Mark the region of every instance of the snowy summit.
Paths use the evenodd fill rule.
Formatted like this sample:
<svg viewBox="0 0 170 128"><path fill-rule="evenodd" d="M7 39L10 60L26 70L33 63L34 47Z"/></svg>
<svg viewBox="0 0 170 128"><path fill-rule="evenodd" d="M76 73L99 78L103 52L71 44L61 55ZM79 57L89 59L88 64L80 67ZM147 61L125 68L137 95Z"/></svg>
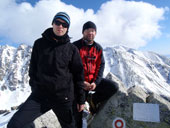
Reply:
<svg viewBox="0 0 170 128"><path fill-rule="evenodd" d="M105 66L104 77L110 72L119 78L127 88L134 86L139 86L143 88L147 93L155 93L165 98L170 100L170 59L164 56L151 52L143 52L133 49L121 46L117 46L112 48L110 47L104 49L104 53L105 61L106 62ZM23 44L16 48L9 46L0 46L0 104L0 110L11 110L11 107L17 106L24 102L31 92L29 84L29 77L28 75L29 63L31 55L32 47ZM8 121L14 112L13 112L5 117L0 114L0 127L5 128Z"/></svg>

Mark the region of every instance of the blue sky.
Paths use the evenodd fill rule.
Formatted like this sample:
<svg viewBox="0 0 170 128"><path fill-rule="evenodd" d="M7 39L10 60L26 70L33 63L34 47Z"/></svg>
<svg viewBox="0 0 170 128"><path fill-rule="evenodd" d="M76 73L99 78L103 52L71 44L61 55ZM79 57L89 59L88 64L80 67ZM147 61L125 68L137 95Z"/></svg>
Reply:
<svg viewBox="0 0 170 128"><path fill-rule="evenodd" d="M107 47L112 46L121 45L145 51L152 51L157 53L166 55L170 55L170 0L134 0L136 1L128 0L63 0L1 0L0 3L0 14L2 18L0 20L0 44L4 45L5 44L16 46L21 43L32 45L34 41L41 36L41 34L46 28L51 27L51 21L54 15L59 11L65 11L70 15L71 19L71 27L68 34L72 37L72 41L76 40L82 37L82 26L86 21L90 20L96 23L97 27L97 32L96 41L100 43L103 47Z"/></svg>

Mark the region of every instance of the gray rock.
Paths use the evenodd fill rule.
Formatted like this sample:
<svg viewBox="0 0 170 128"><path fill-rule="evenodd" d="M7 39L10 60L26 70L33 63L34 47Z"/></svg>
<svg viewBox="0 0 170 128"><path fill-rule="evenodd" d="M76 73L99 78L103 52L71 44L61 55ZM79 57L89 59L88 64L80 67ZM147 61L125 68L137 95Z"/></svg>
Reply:
<svg viewBox="0 0 170 128"><path fill-rule="evenodd" d="M46 113L45 114L38 118L34 121L34 124L36 128L40 128L44 127L51 128L61 128L61 127L56 116L55 115L52 111L50 111Z"/></svg>
<svg viewBox="0 0 170 128"><path fill-rule="evenodd" d="M119 117L124 119L126 124L126 128L170 128L170 102L166 99L162 97L159 95L152 93L149 94L145 92L145 90L138 86L134 86L128 89L124 86L122 82L115 76L113 74L109 73L107 76L107 78L112 80L118 84L119 88L118 92L109 99L104 103L100 107L98 112L93 116L89 115L88 124L88 128L113 128L112 124L114 119ZM157 104L159 105L160 113L160 122L154 123L156 122L149 122L139 121L133 120L133 104L135 103L148 103ZM35 120L33 123L29 124L26 128L61 128L60 123L59 123L57 118L53 112L49 111Z"/></svg>
<svg viewBox="0 0 170 128"><path fill-rule="evenodd" d="M39 117L32 123L25 127L23 128L61 128L60 123L59 123L57 118L53 112L54 111L49 111L43 115Z"/></svg>
<svg viewBox="0 0 170 128"><path fill-rule="evenodd" d="M96 115L94 115L93 119L89 122L88 123L88 128L113 128L112 123L114 119L118 117L124 119L126 124L126 128L170 128L170 102L166 100L160 96L155 94L147 94L141 87L137 86L132 87L128 89L124 88L122 82L115 76L111 74L110 73L107 77L118 83L119 87L119 91L108 100L105 104L100 107L100 109ZM160 123L150 122L139 121L133 120L133 103L148 103L159 104L160 112Z"/></svg>

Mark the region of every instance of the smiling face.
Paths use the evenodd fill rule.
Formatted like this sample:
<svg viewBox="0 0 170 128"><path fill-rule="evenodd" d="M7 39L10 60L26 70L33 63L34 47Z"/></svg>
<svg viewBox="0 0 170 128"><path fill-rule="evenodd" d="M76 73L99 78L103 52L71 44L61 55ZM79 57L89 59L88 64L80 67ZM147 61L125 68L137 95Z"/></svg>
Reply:
<svg viewBox="0 0 170 128"><path fill-rule="evenodd" d="M94 39L96 35L96 33L95 29L91 28L87 28L89 29L85 29L83 33L83 38L89 42L87 43L93 43Z"/></svg>
<svg viewBox="0 0 170 128"><path fill-rule="evenodd" d="M64 20L58 19L55 20L57 21L52 24L53 26L53 30L54 34L58 36L62 36L67 32L68 28L69 27L64 26L67 24Z"/></svg>

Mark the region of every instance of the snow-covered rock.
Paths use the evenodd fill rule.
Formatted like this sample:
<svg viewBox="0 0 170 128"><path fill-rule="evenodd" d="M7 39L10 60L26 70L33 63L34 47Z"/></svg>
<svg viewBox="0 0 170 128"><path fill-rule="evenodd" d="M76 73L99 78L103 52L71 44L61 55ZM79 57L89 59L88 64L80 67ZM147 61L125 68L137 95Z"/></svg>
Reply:
<svg viewBox="0 0 170 128"><path fill-rule="evenodd" d="M120 46L119 47L107 48L104 51L105 58L106 62L105 73L106 74L109 72L111 72L120 79L127 88L134 86L139 86L144 89L147 93L153 92L159 95L163 95L169 97L170 97L170 59L155 53L151 52L143 52L133 49Z"/></svg>
<svg viewBox="0 0 170 128"><path fill-rule="evenodd" d="M9 109L13 106L17 106L21 104L22 101L23 103L30 93L30 88L28 83L29 81L28 71L29 67L29 62L32 48L29 46L21 44L18 48L17 48L9 46L0 46L0 102L0 110Z"/></svg>
<svg viewBox="0 0 170 128"><path fill-rule="evenodd" d="M138 86L143 89L143 91L147 94L153 93L164 98L169 99L170 95L170 58L165 58L167 57L151 52L143 52L133 49L120 46L110 48L104 48L104 54L106 63L105 67L104 76L105 76L110 72L116 76L122 83L127 89L133 87L133 86L137 87ZM29 79L28 72L30 59L32 50L33 47L22 44L17 48L10 46L0 46L0 110L4 111L11 111L11 107L15 106L19 106L23 102L24 102L29 95L31 91L30 92ZM5 124L2 120L4 120L5 116L0 116L0 125ZM8 121L10 116L8 116L7 119Z"/></svg>

